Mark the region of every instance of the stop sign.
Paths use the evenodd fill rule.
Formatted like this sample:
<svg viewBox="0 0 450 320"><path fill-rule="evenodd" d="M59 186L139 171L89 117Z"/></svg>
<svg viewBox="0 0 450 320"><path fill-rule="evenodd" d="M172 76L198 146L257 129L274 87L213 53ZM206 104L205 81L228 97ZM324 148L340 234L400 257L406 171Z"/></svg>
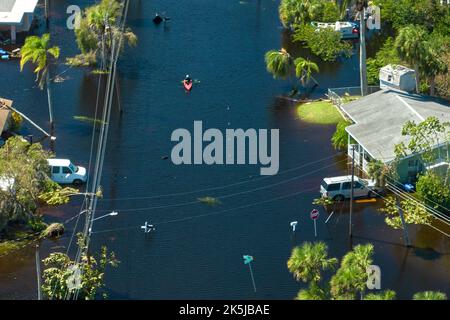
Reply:
<svg viewBox="0 0 450 320"><path fill-rule="evenodd" d="M315 209L311 211L310 216L312 220L314 220L318 219L319 215L319 211Z"/></svg>

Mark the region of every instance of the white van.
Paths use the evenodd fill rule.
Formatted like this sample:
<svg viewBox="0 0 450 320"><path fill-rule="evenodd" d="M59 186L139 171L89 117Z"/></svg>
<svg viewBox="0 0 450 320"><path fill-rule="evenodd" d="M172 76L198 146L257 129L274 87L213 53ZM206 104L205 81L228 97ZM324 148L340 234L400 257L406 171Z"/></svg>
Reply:
<svg viewBox="0 0 450 320"><path fill-rule="evenodd" d="M81 184L87 182L87 170L83 167L74 165L70 160L66 159L47 159L48 163L51 168L51 179L55 182L62 184Z"/></svg>
<svg viewBox="0 0 450 320"><path fill-rule="evenodd" d="M341 201L347 198L351 198L351 181L352 175L347 176L333 177L328 178L324 178L320 188L320 191L323 197L328 197L334 200ZM375 188L375 181L363 179L356 176L354 178L354 197L375 197L382 191Z"/></svg>

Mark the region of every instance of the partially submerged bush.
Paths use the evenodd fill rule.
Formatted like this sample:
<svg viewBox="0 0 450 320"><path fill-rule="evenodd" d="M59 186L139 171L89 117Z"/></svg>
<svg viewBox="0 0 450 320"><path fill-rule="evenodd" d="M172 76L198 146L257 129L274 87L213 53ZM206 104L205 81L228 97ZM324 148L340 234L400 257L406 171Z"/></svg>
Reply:
<svg viewBox="0 0 450 320"><path fill-rule="evenodd" d="M65 230L64 225L60 223L53 223L47 227L42 233L42 237L47 238L58 238L62 236Z"/></svg>

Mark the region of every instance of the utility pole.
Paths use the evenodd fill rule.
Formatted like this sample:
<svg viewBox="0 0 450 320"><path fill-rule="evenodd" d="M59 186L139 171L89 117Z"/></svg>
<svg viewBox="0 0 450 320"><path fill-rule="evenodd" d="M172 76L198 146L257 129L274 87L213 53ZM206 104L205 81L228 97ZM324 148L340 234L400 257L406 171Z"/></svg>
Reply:
<svg viewBox="0 0 450 320"><path fill-rule="evenodd" d="M355 153L355 149L353 144L352 147L352 161L351 180L351 189L350 206L349 225L349 237L352 238L352 218L353 208L354 188L354 177Z"/></svg>
<svg viewBox="0 0 450 320"><path fill-rule="evenodd" d="M368 92L367 77L366 54L366 39L365 35L366 29L366 21L365 17L366 15L367 1L363 0L359 0L356 5L359 13L360 23L360 77L361 95L366 96Z"/></svg>
<svg viewBox="0 0 450 320"><path fill-rule="evenodd" d="M49 0L45 0L45 12L46 26L48 30L49 24Z"/></svg>
<svg viewBox="0 0 450 320"><path fill-rule="evenodd" d="M114 95L116 73L117 69L116 67L120 52L120 45L123 40L123 33L121 33L119 41L118 42L114 36L112 38L112 46L110 54L109 69L106 88L102 118L102 125L100 129L99 139L97 149L93 179L91 185L91 195L87 200L86 218L83 233L85 240L85 246L84 250L88 256L89 254L90 237L92 232L93 223L95 219L95 214L98 200L97 191L101 184L101 180L108 136L112 102ZM120 23L125 24L129 5L129 0L124 0L123 4L124 4ZM80 249L75 260L78 264L83 253ZM78 289L73 296L68 298L77 299L79 291ZM111 28L107 24L106 28Z"/></svg>
<svg viewBox="0 0 450 320"><path fill-rule="evenodd" d="M36 245L36 254L35 252L36 259L36 263L37 281L37 294L38 300L42 300L41 295L41 277L40 264L39 249L39 245Z"/></svg>
<svg viewBox="0 0 450 320"><path fill-rule="evenodd" d="M396 195L397 206L399 209L399 214L403 229L404 238L405 244L406 247L410 247L411 245L407 228L404 218L403 212L403 208L401 206L398 195Z"/></svg>

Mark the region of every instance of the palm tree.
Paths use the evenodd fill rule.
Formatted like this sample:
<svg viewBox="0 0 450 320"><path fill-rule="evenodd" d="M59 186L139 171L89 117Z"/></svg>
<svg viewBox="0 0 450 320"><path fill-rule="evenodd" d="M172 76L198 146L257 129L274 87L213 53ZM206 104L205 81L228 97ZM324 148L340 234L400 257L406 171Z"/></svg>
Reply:
<svg viewBox="0 0 450 320"><path fill-rule="evenodd" d="M414 68L416 75L416 88L417 92L419 91L420 81L420 67L423 62L426 58L428 49L427 38L428 37L426 29L421 26L410 25L405 27L400 30L398 35L395 41L395 47L400 58L405 61L411 64Z"/></svg>
<svg viewBox="0 0 450 320"><path fill-rule="evenodd" d="M311 283L307 289L304 289L300 290L296 298L294 299L299 300L325 300L329 299L328 291L323 289L315 283L311 281Z"/></svg>
<svg viewBox="0 0 450 320"><path fill-rule="evenodd" d="M390 290L386 290L386 291L378 293L373 293L367 294L364 299L365 300L395 300L396 296L396 294L394 291Z"/></svg>
<svg viewBox="0 0 450 320"><path fill-rule="evenodd" d="M131 47L137 45L137 36L129 28L121 29L118 25L117 21L121 14L122 6L117 0L102 0L100 3L86 8L81 19L79 28L75 30L76 38L78 46L82 53L81 56L88 56L94 54L100 59L108 61L112 48L114 42L118 43L122 39L127 42ZM84 61L88 60L92 61L92 59L78 59ZM106 62L102 69L105 70L107 64ZM123 41L119 45L123 49Z"/></svg>
<svg viewBox="0 0 450 320"><path fill-rule="evenodd" d="M287 264L289 270L297 281L318 283L321 279L321 272L324 270L333 269L337 262L337 258L328 258L328 249L326 244L322 242L314 243L306 242L300 247L295 247L292 251L291 256L288 261Z"/></svg>
<svg viewBox="0 0 450 320"><path fill-rule="evenodd" d="M265 59L267 71L272 74L274 78L278 78L285 79L291 76L294 64L292 56L283 48L279 50L272 50L268 51L265 55Z"/></svg>
<svg viewBox="0 0 450 320"><path fill-rule="evenodd" d="M304 23L309 22L309 14L311 7L311 0L282 0L279 7L279 13L280 19L282 23L285 28L291 28L293 24Z"/></svg>
<svg viewBox="0 0 450 320"><path fill-rule="evenodd" d="M366 245L356 245L353 250L346 254L343 259L340 267L336 273L332 278L330 282L332 296L337 299L354 299L356 294L359 292L362 296L365 290L368 277L367 273L367 269L373 262L372 258L374 250L373 244L368 244Z"/></svg>
<svg viewBox="0 0 450 320"><path fill-rule="evenodd" d="M423 292L419 292L415 294L414 293L413 300L447 300L447 298L446 294L438 291L427 291Z"/></svg>
<svg viewBox="0 0 450 320"><path fill-rule="evenodd" d="M36 67L34 71L36 74L36 82L42 91L45 85L47 89L48 103L49 109L50 123L53 123L50 81L49 68L49 62L52 57L56 59L60 56L60 48L56 46L50 47L50 35L46 32L42 37L32 36L27 37L21 51L20 70L22 71L25 64L30 60Z"/></svg>
<svg viewBox="0 0 450 320"><path fill-rule="evenodd" d="M307 84L310 80L312 78L317 85L317 81L312 76L313 73L317 73L319 72L319 68L317 64L309 60L300 57L294 60L296 75L299 78L303 85Z"/></svg>
<svg viewBox="0 0 450 320"><path fill-rule="evenodd" d="M382 161L378 160L372 160L368 165L368 174L371 179L375 180L376 184L377 187L384 188L386 185L386 177L389 172L389 169Z"/></svg>
<svg viewBox="0 0 450 320"><path fill-rule="evenodd" d="M448 71L448 66L444 59L442 58L449 47L445 41L439 37L433 37L428 41L427 46L426 58L424 60L425 65L422 69L426 76L428 76L430 83L430 95L433 96L435 95L435 82L436 76L446 74Z"/></svg>

